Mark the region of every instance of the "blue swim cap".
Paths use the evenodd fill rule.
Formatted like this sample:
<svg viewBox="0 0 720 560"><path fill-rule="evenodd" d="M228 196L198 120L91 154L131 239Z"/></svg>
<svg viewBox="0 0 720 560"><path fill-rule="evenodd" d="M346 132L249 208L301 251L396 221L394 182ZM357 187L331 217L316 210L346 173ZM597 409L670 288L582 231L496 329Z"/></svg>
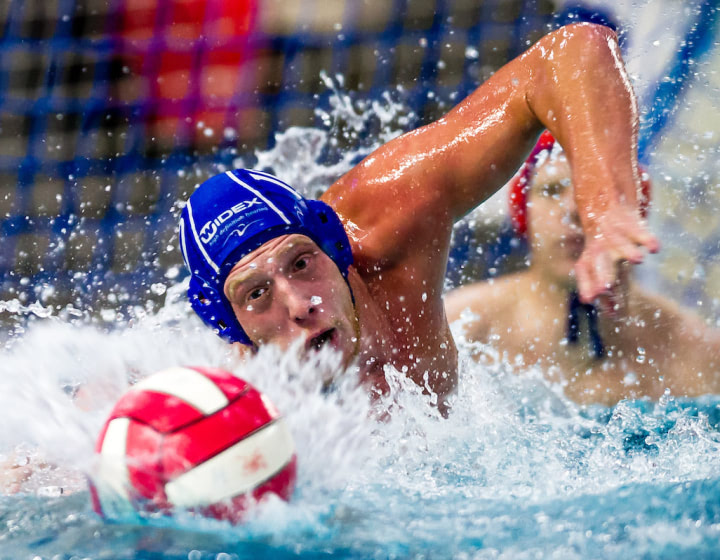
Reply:
<svg viewBox="0 0 720 560"><path fill-rule="evenodd" d="M353 260L349 240L343 226L334 210L322 201L305 199L291 187L270 174L246 169L238 169L215 176L201 184L190 197L182 212L180 224L180 242L182 254L191 276L188 294L192 307L202 320L228 341L253 345L239 323L224 292L224 284L230 271L239 260L271 239L288 234L302 234L310 238L335 262L346 281L349 267Z"/></svg>

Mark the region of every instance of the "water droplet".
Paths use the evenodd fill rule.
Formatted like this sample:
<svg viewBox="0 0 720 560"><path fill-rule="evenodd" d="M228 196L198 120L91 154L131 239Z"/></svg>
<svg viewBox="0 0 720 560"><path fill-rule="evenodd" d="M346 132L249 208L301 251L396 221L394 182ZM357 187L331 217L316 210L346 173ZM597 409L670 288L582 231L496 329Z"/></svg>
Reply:
<svg viewBox="0 0 720 560"><path fill-rule="evenodd" d="M116 316L116 313L114 309L103 309L100 311L100 315L103 321L108 322L113 322Z"/></svg>
<svg viewBox="0 0 720 560"><path fill-rule="evenodd" d="M153 283L151 286L151 292L156 295L162 295L166 292L167 288L166 284L160 283Z"/></svg>

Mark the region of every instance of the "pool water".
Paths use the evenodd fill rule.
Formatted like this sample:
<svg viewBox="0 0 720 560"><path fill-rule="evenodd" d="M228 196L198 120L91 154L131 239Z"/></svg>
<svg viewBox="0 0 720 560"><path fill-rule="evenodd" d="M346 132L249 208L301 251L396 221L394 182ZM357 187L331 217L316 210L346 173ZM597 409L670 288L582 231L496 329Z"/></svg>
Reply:
<svg viewBox="0 0 720 560"><path fill-rule="evenodd" d="M375 558L715 558L720 552L720 398L622 402L612 408L581 408L568 401L535 370L516 371L484 347L487 364L480 366L466 359L472 348L458 336L461 357L460 385L449 419L441 419L416 387L395 372L388 371L393 393L381 404L390 414L381 420L348 374L331 394L323 394L319 372L334 357L321 355L312 363L266 351L249 364L239 365L229 349L192 316L178 286L168 291L168 302L160 312L143 314L113 332L51 319L35 322L25 335L7 342L0 370L1 453L16 449L34 464L46 462L25 484L23 493L0 498L0 559L100 559ZM133 524L106 524L91 509L84 475L92 472L94 439L115 399L130 381L179 363L216 366L232 370L266 392L284 414L297 445L299 471L296 494L289 504L273 500L261 507L247 525L237 527L180 513L175 517L139 519ZM81 383L92 388L91 407L79 408L61 387Z"/></svg>

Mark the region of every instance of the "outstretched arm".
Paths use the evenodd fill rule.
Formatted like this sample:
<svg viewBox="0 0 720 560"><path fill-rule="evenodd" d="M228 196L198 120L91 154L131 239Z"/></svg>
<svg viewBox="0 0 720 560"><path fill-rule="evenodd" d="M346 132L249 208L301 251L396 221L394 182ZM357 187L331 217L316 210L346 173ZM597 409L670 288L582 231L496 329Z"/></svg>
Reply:
<svg viewBox="0 0 720 560"><path fill-rule="evenodd" d="M643 258L639 247L657 251L657 242L641 222L637 207L638 172L636 162L637 107L612 30L592 24L575 24L558 30L540 39L530 50L507 64L441 120L402 136L381 147L334 185L323 197L364 234L364 250L380 261L402 262L411 253L437 242L456 220L497 191L519 167L542 129L547 127L562 144L572 164L577 201L587 238L586 248L577 266L578 283L583 299L591 299L606 290L614 280L616 263L623 260L638 262Z"/></svg>

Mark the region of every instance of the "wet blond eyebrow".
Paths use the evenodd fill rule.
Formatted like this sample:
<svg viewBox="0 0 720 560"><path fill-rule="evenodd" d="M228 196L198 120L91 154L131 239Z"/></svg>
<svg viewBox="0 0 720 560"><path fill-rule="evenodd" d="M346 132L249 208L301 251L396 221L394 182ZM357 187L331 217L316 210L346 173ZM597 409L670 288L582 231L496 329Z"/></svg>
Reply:
<svg viewBox="0 0 720 560"><path fill-rule="evenodd" d="M238 287L243 284L249 283L256 277L260 278L261 274L257 271L252 269L247 271L240 273L232 278L226 288L226 295L230 295L234 294Z"/></svg>
<svg viewBox="0 0 720 560"><path fill-rule="evenodd" d="M228 285L226 289L227 294L233 294L239 285L251 282L256 277L261 277L262 273L256 269L249 269L245 271L237 273L237 276L234 276ZM316 247L311 242L305 241L300 241L283 248L275 257L280 259L284 257L289 253L299 248L300 251L309 250L314 250Z"/></svg>

